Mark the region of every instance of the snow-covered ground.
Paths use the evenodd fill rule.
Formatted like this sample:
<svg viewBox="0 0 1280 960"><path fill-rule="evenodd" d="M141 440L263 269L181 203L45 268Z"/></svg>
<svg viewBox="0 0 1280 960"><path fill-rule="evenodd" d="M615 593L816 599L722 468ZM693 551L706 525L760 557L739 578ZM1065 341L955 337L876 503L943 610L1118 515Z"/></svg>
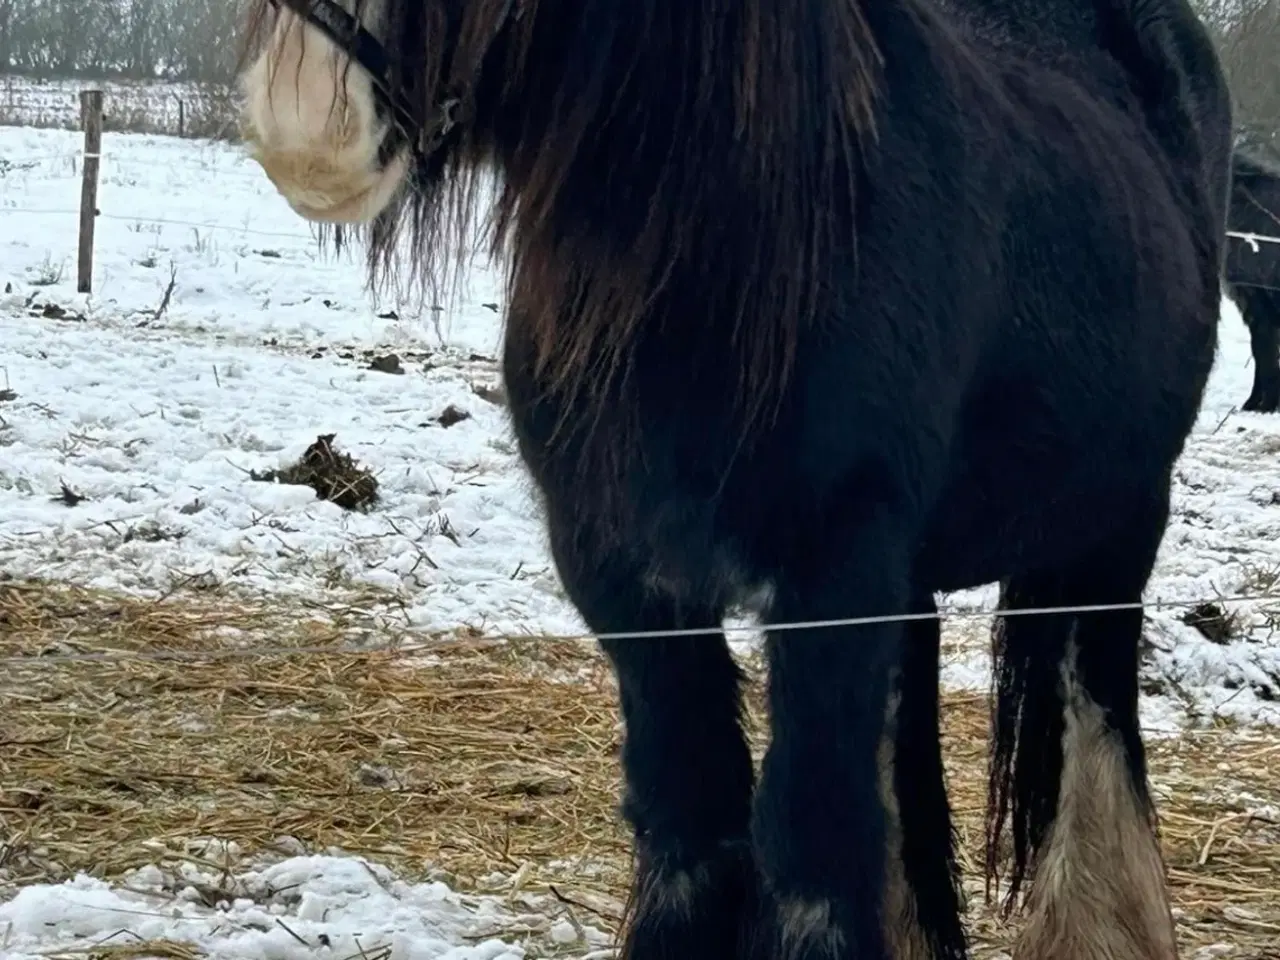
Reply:
<svg viewBox="0 0 1280 960"><path fill-rule="evenodd" d="M583 960L613 955L608 935L577 920L568 909L517 892L505 897L462 896L438 881L411 885L397 879L384 868L350 858L304 855L232 878L192 868L180 874L167 874L154 867L136 871L124 885L113 886L85 877L58 887L30 886L0 908L0 956L8 960L34 960L62 951L83 951L86 946L124 948L167 941L197 948L213 960L312 960L317 957L380 960L520 960L530 954L515 941L534 937L548 945L547 952ZM209 889L225 890L225 898L208 905Z"/></svg>
<svg viewBox="0 0 1280 960"><path fill-rule="evenodd" d="M319 592L343 583L404 593L412 623L436 630L467 623L508 632L579 629L557 590L523 475L517 468L501 407L474 391L495 385L499 326L493 277L477 273L471 302L457 315L397 315L394 302L371 307L357 258L323 262L310 232L236 151L170 139L106 135L93 295L75 295L76 208L79 189L74 136L54 131L2 130L0 158L14 167L4 176L0 215L8 226L0 240L3 340L0 382L18 395L5 405L0 562L14 576L51 576L102 587L160 590L191 576L265 589ZM306 488L253 482L248 472L286 465L324 433L336 433L335 444L378 472L383 504L370 514L348 514ZM405 374L372 371L360 350L400 354ZM69 510L48 500L65 483L88 500ZM435 421L450 405L470 417L445 428ZM155 317L171 279L174 289L163 316ZM157 533L128 539L140 523ZM42 158L26 169L23 156Z"/></svg>
<svg viewBox="0 0 1280 960"><path fill-rule="evenodd" d="M93 294L74 292L80 136L64 131L8 128L0 140L0 571L150 595L187 581L319 597L347 590L374 606L383 597L415 628L446 632L467 624L489 633L575 633L583 627L558 588L535 507L494 389L502 304L494 273L477 267L463 305L453 312L369 299L359 257L322 257L311 233L236 149L192 141L108 133L104 140ZM354 863L303 859L239 879L249 893L221 913L194 904L156 907L155 891L174 878L138 876L125 889L84 881L65 888L28 888L0 909L0 956L16 958L95 941L122 929L195 941L216 957L311 956L324 917L334 956L359 955L357 942L395 944L394 957L495 958L519 953L483 938L493 912L519 926L520 904L458 897L439 885L409 888ZM1175 511L1148 598L1184 600L1269 591L1280 574L1280 419L1231 412L1247 394L1252 373L1245 331L1234 307L1226 303L1220 355L1201 420L1180 466ZM1190 717L1221 715L1239 722L1280 722L1280 642L1271 641L1268 603L1233 604L1243 621L1233 637L1214 643L1181 622L1182 609L1152 611L1145 714L1149 724L1171 730ZM260 483L249 474L293 462L318 435L330 433L337 447L378 472L381 499L369 513L351 513L317 499L308 488ZM984 624L960 620L946 625L951 656L944 679L953 686L985 685ZM943 598L944 607L975 610L995 602L992 587ZM566 924L551 932L582 954L601 945ZM370 369L370 359L398 353L403 374ZM63 487L85 499L68 506Z"/></svg>

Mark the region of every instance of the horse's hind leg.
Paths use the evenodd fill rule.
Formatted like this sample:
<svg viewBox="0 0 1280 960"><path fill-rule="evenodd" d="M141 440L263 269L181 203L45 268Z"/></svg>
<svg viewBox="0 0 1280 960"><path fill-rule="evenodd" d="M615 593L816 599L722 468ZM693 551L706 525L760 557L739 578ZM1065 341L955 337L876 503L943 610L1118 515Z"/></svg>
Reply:
<svg viewBox="0 0 1280 960"><path fill-rule="evenodd" d="M740 926L754 918L755 879L748 838L753 773L750 755L740 724L740 675L719 629L721 613L709 606L684 607L648 588L637 569L607 553L583 548L581 532L552 523L552 549L567 592L595 633L702 628L716 628L710 635L601 641L617 675L625 730L622 758L626 789L622 812L635 831L636 870L623 936L622 957L638 960L739 960Z"/></svg>
<svg viewBox="0 0 1280 960"><path fill-rule="evenodd" d="M1177 952L1149 789L1138 715L1138 672L1143 610L1128 609L1075 615L1034 614L997 619L994 640L997 678L995 736L992 760L988 871L994 874L1007 821L1012 820L1012 898L1026 880L1025 927L1013 952L1016 960L1173 960ZM1140 601L1167 519L1167 493L1091 554L1056 572L1013 578L1002 590L1003 608L1119 604Z"/></svg>
<svg viewBox="0 0 1280 960"><path fill-rule="evenodd" d="M1250 332L1251 352L1255 370L1252 391L1242 407L1245 411L1273 413L1280 409L1280 293L1241 287L1234 291L1244 320Z"/></svg>

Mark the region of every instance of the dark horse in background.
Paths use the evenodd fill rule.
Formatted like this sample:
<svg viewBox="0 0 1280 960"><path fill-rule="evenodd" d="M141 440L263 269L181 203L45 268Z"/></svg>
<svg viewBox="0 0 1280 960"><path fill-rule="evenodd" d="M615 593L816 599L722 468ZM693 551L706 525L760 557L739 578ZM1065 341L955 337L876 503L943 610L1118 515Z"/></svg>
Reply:
<svg viewBox="0 0 1280 960"><path fill-rule="evenodd" d="M1239 307L1250 332L1252 357L1255 369L1252 391L1243 405L1243 410L1270 413L1280 411L1280 244L1227 237L1226 274L1230 295ZM1233 174L1228 223L1230 231L1280 238L1280 165L1256 149L1238 146L1233 155Z"/></svg>
<svg viewBox="0 0 1280 960"><path fill-rule="evenodd" d="M637 861L624 950L632 960L917 960L966 954L939 737L937 592L1002 580L1004 608L1139 602L1167 523L1172 468L1196 417L1216 349L1231 148L1230 98L1206 33L1184 0L366 0L353 10L366 30L347 46L366 71L337 55L342 18L305 0L262 0L250 24L250 64L243 77L248 139L267 174L298 212L314 221L367 224L373 280L404 261L429 281L467 251L473 202L498 171L491 242L508 263L504 372L519 449L543 496L552 552L567 593L594 632L701 630L703 635L601 640L617 674L626 729L624 814L634 829ZM1038 960L1168 960L1177 954L1137 715L1141 609L999 619L989 866L1012 833L1010 886L1026 895L1017 955ZM726 610L753 602L767 628L771 741L757 782L741 720L740 675L720 629ZM784 623L909 614L924 618L783 630Z"/></svg>

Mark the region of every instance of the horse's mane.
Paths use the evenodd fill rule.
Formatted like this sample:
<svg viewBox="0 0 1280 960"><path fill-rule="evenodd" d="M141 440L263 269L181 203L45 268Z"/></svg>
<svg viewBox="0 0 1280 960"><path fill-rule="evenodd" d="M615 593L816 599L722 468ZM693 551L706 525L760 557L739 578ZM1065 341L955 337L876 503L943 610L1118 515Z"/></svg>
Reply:
<svg viewBox="0 0 1280 960"><path fill-rule="evenodd" d="M476 228L477 201L495 165L502 174L487 226L490 253L507 259L511 318L534 343L539 372L555 390L602 403L620 378L643 324L673 282L701 281L693 306L708 315L667 318L689 326L717 322L732 338L741 375L740 393L756 413L781 394L803 329L814 322L836 255L848 257L861 144L874 133L873 106L880 59L858 0L516 0L518 15L493 37L506 0L469 0L464 4L395 0L388 52L424 110L449 91L469 103L463 120L441 151L416 172L418 187L370 228L369 267L374 284L415 280L435 298L456 287Z"/></svg>

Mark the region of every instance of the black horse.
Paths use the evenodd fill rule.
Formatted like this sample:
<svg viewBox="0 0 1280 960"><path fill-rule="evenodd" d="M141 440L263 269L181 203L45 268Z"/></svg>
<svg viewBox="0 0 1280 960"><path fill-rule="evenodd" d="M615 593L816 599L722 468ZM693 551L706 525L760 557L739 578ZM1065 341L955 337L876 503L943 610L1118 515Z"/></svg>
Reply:
<svg viewBox="0 0 1280 960"><path fill-rule="evenodd" d="M543 496L552 552L567 593L594 632L702 630L704 635L602 640L617 673L626 732L622 761L638 860L624 948L633 960L960 958L966 952L939 742L937 592L1002 580L1006 607L1139 602L1167 522L1171 471L1196 416L1216 348L1231 149L1231 106L1218 63L1202 26L1183 0L370 0L347 6L368 29L350 49L379 79L335 56L344 18L299 0L277 15L263 0L251 24L253 63L244 75L248 136L264 169L298 211L315 221L368 223L374 279L406 248L428 281L449 251L466 251L473 201L498 169L493 248L510 258L504 372L519 449ZM1177 954L1137 724L1140 609L1007 619L999 631L991 850L1012 822L1013 885L1029 889L1019 953L1040 960L1166 960ZM740 676L720 630L725 611L756 596L766 626L772 740L757 784L741 723ZM785 623L908 615L927 618L785 630Z"/></svg>
<svg viewBox="0 0 1280 960"><path fill-rule="evenodd" d="M1251 349L1255 370L1252 391L1243 406L1243 410L1270 413L1280 411L1280 244L1229 237L1227 243L1226 274L1231 298L1235 300L1250 331ZM1233 175L1228 224L1230 231L1280 238L1280 166L1258 150L1238 146L1233 155Z"/></svg>

